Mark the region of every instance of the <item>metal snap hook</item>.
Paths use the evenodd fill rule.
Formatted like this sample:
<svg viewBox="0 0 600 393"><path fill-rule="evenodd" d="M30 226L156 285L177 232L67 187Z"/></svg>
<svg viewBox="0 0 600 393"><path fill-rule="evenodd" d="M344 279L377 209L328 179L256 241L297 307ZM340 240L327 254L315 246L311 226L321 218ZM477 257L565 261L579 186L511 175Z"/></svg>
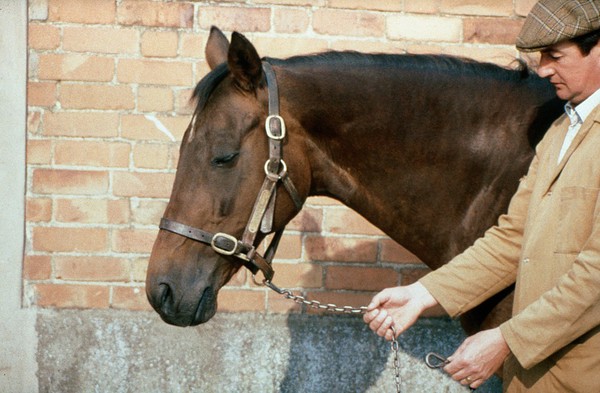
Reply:
<svg viewBox="0 0 600 393"><path fill-rule="evenodd" d="M425 357L425 362L428 367L434 369L441 368L451 362L446 358L436 353L432 352L429 352Z"/></svg>

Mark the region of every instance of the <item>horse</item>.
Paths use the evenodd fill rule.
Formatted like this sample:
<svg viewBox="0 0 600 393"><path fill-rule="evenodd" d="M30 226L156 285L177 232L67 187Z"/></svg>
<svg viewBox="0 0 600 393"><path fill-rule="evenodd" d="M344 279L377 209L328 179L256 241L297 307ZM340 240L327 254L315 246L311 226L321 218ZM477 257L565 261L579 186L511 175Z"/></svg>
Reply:
<svg viewBox="0 0 600 393"><path fill-rule="evenodd" d="M506 211L510 199L533 157L535 146L563 109L551 85L522 64L512 68L443 55L375 54L333 51L280 59L259 56L253 44L242 34L233 31L230 42L218 28L212 27L205 49L206 58L211 70L193 90L196 107L182 141L174 186L151 254L147 271L146 292L150 303L165 322L183 327L207 322L216 314L218 290L243 266L272 278L270 263L276 245L262 257L255 249L269 233L278 237L309 196L329 196L356 211L434 270L468 247ZM512 287L460 318L464 328L469 335L486 327L496 326L510 316Z"/></svg>

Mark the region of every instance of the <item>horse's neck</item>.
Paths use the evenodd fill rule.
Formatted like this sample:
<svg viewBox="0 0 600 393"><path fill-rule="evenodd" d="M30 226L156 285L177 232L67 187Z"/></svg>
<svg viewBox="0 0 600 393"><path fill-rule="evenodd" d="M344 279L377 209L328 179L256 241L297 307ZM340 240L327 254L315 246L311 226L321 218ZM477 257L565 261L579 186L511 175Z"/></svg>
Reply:
<svg viewBox="0 0 600 393"><path fill-rule="evenodd" d="M479 169L473 161L470 137L465 131L465 144L443 131L448 129L443 123L448 121L461 122L461 115L451 112L458 108L451 102L443 103L447 112L445 118L435 119L423 104L428 98L396 81L397 86L386 86L376 77L371 76L345 86L341 83L325 82L318 91L307 89L303 94L298 84L286 105L291 113L308 133L308 152L313 174L311 194L332 196L359 213L431 266L436 267L466 247L493 222L479 219L477 209L481 206L502 206L513 191L509 188L505 195L498 196L495 188L503 186L502 179L491 178L487 184L478 184L482 189L469 189L473 169ZM502 211L491 207L488 216L495 218ZM411 92L410 98L402 92Z"/></svg>

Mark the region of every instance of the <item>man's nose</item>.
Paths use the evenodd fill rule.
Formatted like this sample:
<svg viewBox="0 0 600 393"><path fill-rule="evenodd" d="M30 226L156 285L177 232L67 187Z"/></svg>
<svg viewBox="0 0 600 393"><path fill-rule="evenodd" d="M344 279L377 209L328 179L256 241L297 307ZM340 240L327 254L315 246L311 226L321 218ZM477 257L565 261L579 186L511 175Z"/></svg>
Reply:
<svg viewBox="0 0 600 393"><path fill-rule="evenodd" d="M536 70L537 74L542 78L547 78L553 75L555 71L548 61L544 59L544 56L542 56L538 67Z"/></svg>

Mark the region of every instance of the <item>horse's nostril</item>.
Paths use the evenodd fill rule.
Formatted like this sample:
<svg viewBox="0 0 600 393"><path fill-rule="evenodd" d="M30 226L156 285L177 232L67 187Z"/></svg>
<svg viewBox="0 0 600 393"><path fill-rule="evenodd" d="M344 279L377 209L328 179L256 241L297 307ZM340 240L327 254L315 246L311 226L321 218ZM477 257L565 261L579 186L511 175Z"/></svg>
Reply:
<svg viewBox="0 0 600 393"><path fill-rule="evenodd" d="M169 301L171 297L172 291L169 285L164 283L163 284L159 284L159 297L158 295L159 303L160 307L164 307Z"/></svg>

